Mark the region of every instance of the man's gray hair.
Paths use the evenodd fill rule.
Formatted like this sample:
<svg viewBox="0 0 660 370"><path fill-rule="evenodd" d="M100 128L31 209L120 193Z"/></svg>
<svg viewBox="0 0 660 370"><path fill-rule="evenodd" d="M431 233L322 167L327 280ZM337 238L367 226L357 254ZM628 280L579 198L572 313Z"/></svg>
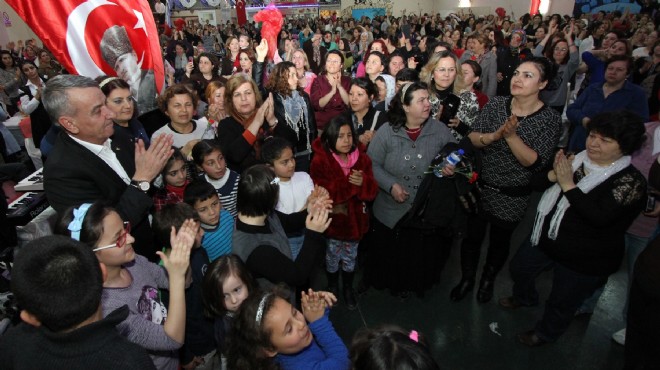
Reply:
<svg viewBox="0 0 660 370"><path fill-rule="evenodd" d="M48 80L45 87L42 92L42 102L46 111L54 124L59 126L58 119L64 115L74 115L76 112L69 102L69 96L66 91L73 88L83 88L98 87L98 83L89 77L77 75L59 75Z"/></svg>

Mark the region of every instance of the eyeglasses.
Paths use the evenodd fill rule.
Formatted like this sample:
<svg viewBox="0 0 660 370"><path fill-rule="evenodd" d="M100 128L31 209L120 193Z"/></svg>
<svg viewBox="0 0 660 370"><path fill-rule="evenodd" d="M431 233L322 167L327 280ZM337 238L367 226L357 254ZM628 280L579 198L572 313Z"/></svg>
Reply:
<svg viewBox="0 0 660 370"><path fill-rule="evenodd" d="M93 253L101 250L117 247L118 248L123 248L125 245L127 238L128 234L130 234L131 229L130 222L128 221L124 221L123 224L123 231L118 238L116 242L116 243L109 245L104 246L93 249Z"/></svg>

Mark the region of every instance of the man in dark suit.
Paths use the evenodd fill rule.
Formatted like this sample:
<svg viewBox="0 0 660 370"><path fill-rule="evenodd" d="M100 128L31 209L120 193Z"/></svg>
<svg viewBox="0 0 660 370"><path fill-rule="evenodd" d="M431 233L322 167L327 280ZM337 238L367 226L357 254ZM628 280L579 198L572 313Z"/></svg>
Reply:
<svg viewBox="0 0 660 370"><path fill-rule="evenodd" d="M61 75L49 80L43 92L43 103L53 122L62 128L44 168L44 186L49 203L59 214L70 207L98 200L104 200L117 209L124 220L131 223L133 235L137 241L134 245L136 252L152 260L156 258L153 246L153 238L147 217L152 204L151 197L147 194L153 181L160 173L171 154L172 137L163 135L152 142L147 151L140 140L134 147L127 136L118 131L115 135L113 123L114 114L105 105L105 96L94 80L83 76L71 75Z"/></svg>
<svg viewBox="0 0 660 370"><path fill-rule="evenodd" d="M316 32L311 39L306 41L303 45L303 50L307 56L311 71L318 75L321 72L327 51L325 47L321 45L322 34Z"/></svg>

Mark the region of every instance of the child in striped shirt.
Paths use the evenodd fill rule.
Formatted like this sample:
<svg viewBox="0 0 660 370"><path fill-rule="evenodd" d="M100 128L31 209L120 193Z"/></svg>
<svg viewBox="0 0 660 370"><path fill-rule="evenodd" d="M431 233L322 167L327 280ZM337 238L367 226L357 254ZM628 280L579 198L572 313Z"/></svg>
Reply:
<svg viewBox="0 0 660 370"><path fill-rule="evenodd" d="M184 202L192 206L199 216L204 233L201 245L206 251L211 262L224 255L232 253L232 236L234 229L234 219L227 210L223 209L218 195L215 188L209 183L198 178L186 187L184 194Z"/></svg>
<svg viewBox="0 0 660 370"><path fill-rule="evenodd" d="M192 152L193 160L202 174L200 177L212 185L216 191L220 199L223 208L227 210L235 219L237 215L236 205L238 185L240 177L238 173L228 168L222 151L219 143L216 140L206 139L200 141L193 147Z"/></svg>

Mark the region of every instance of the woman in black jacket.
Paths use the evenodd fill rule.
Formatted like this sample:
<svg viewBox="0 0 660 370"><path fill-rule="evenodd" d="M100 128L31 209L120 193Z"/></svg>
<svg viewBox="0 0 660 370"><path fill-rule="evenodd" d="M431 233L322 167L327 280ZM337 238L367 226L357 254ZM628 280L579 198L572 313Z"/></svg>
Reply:
<svg viewBox="0 0 660 370"><path fill-rule="evenodd" d="M534 280L541 272L549 268L554 270L553 286L543 316L534 329L518 335L518 340L529 347L556 341L568 327L581 303L607 282L608 276L617 271L622 261L624 250L624 234L632 222L644 208L646 197L646 182L643 175L630 164L630 155L641 147L645 137L644 121L633 113L625 111L596 115L588 125L587 149L574 156L567 157L561 150L556 154L552 171L539 173L534 180L536 187L547 188L537 208L536 218L530 241L521 247L511 262L510 269L514 283L512 296L499 300L500 306L513 309L525 306L534 306L540 303Z"/></svg>
<svg viewBox="0 0 660 370"><path fill-rule="evenodd" d="M315 115L309 96L298 84L298 78L295 65L291 62L284 61L275 66L270 76L266 89L272 93L276 119L280 123L273 129L273 135L285 138L292 144L296 163L296 171L309 172L311 157L311 144L317 135Z"/></svg>

